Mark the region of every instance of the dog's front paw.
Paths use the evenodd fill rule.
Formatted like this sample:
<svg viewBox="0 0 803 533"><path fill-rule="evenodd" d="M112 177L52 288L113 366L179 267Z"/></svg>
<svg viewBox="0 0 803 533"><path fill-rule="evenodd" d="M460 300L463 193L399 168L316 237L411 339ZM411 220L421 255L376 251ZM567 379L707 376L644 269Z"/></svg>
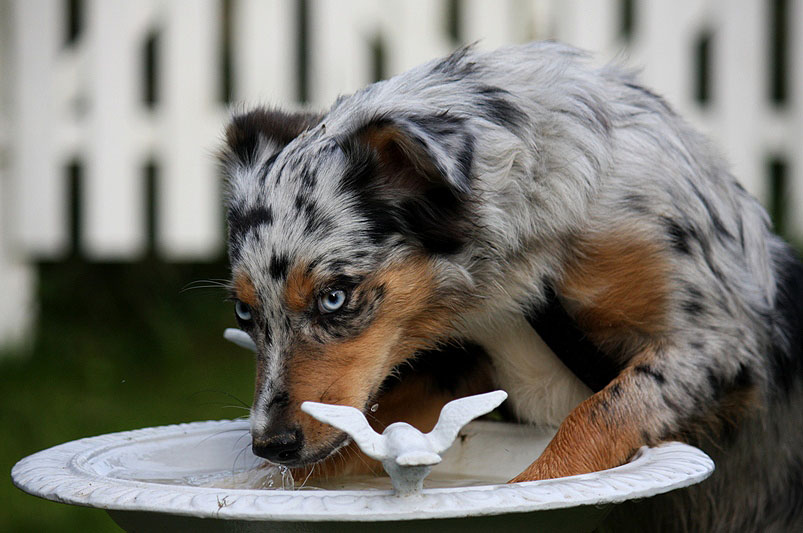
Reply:
<svg viewBox="0 0 803 533"><path fill-rule="evenodd" d="M550 479L585 473L590 470L583 469L578 467L573 467L563 462L551 460L542 456L528 467L522 472L507 483L512 483Z"/></svg>
<svg viewBox="0 0 803 533"><path fill-rule="evenodd" d="M536 470L531 467L529 467L508 482L509 483L515 483L529 481L535 481L545 479L549 479L561 476L552 476L546 475L542 472Z"/></svg>

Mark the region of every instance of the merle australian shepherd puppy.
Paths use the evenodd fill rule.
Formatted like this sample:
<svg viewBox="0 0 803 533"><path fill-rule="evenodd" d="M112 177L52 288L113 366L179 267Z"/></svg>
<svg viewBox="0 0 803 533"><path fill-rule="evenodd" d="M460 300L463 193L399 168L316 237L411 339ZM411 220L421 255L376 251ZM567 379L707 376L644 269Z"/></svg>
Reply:
<svg viewBox="0 0 803 533"><path fill-rule="evenodd" d="M736 181L714 149L660 98L618 67L593 67L582 53L557 43L538 43L483 53L467 48L340 99L324 113L289 113L259 108L232 118L221 159L228 177L229 246L237 319L258 346L255 397L251 414L252 451L269 460L316 476L379 468L362 456L334 453L349 445L344 434L303 414L298 407L306 399L366 409L378 402L377 425L403 419L428 430L446 400L499 387L509 391L508 411L520 420L559 428L547 449L514 482L586 473L621 465L640 447L676 439L700 446L714 458L717 472L700 485L641 503L645 516L665 530L726 531L803 530L803 323L803 268L790 247L770 231L766 212Z"/></svg>

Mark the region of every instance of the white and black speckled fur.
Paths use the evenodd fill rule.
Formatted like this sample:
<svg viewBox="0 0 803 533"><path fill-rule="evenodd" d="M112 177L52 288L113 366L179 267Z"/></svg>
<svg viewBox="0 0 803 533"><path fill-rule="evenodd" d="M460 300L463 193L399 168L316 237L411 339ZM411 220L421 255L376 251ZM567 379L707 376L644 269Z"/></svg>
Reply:
<svg viewBox="0 0 803 533"><path fill-rule="evenodd" d="M325 114L294 115L260 109L234 118L222 160L229 178L230 249L233 272L246 272L259 295L258 321L248 329L259 347L263 374L251 417L254 434L267 431L276 395L282 392L288 364L281 354L302 335L323 344L359 334L383 311L382 293L349 302L349 318L334 324L287 311L283 293L289 269L309 263L354 287L369 273L423 254L434 275L435 295L451 314L449 325L431 345L451 339L469 339L487 349L518 417L536 423L557 424L592 392L545 349L528 361L528 351L540 342L529 327L551 300L572 318L582 305L561 293L560 284L586 243L604 241L610 234L645 243L660 257L665 296L661 304L662 328L619 332L614 340L596 342L587 358L555 349L561 359L593 367L604 358L608 374L587 382L604 407L597 415L635 426L644 445L679 437L702 447L716 459L717 472L700 486L640 504L660 507L643 514L665 528L696 531L803 531L803 357L801 353L802 266L787 245L771 233L765 211L739 186L708 141L691 129L661 98L639 85L632 74L615 66L595 68L581 52L556 43L537 43L484 53L466 49L340 99ZM405 161L422 180L417 185L375 178L383 170L367 137L388 128L405 139L391 156Z"/></svg>

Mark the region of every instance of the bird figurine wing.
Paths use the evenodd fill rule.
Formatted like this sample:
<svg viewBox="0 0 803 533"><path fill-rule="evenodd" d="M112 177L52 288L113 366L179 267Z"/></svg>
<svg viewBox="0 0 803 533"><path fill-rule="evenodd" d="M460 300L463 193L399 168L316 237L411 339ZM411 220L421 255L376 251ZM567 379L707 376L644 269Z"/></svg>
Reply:
<svg viewBox="0 0 803 533"><path fill-rule="evenodd" d="M354 407L306 401L301 404L301 410L319 421L330 425L347 433L366 455L378 460L384 460L388 455L386 438L373 430L362 412Z"/></svg>
<svg viewBox="0 0 803 533"><path fill-rule="evenodd" d="M442 409L438 422L427 436L436 453L441 453L449 448L457 436L462 427L472 420L491 411L500 405L507 397L507 392L500 390L458 399L447 403Z"/></svg>
<svg viewBox="0 0 803 533"><path fill-rule="evenodd" d="M243 348L245 348L255 352L257 351L257 346L249 335L245 331L235 328L227 328L224 332L224 338L229 341Z"/></svg>

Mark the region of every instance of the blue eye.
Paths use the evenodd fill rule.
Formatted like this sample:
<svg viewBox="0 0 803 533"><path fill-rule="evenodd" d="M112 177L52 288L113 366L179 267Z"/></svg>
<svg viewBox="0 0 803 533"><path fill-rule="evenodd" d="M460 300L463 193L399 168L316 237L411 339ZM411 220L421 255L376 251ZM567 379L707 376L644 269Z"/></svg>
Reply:
<svg viewBox="0 0 803 533"><path fill-rule="evenodd" d="M346 300L346 292L343 290L328 290L321 294L318 299L319 310L323 313L331 313L340 309L344 304Z"/></svg>
<svg viewBox="0 0 803 533"><path fill-rule="evenodd" d="M246 322L252 320L252 312L250 306L241 301L238 300L235 305L235 312L237 317L241 320Z"/></svg>

